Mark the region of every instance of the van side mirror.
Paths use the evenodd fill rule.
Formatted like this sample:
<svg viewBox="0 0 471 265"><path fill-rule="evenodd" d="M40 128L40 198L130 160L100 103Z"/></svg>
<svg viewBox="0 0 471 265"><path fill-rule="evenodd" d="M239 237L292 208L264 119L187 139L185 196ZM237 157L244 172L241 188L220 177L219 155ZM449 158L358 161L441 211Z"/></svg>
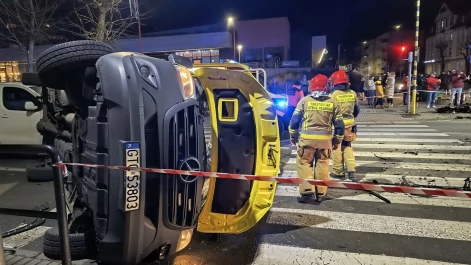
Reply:
<svg viewBox="0 0 471 265"><path fill-rule="evenodd" d="M24 109L27 111L34 111L38 110L38 108L33 102L29 101L27 101L26 103L25 101Z"/></svg>

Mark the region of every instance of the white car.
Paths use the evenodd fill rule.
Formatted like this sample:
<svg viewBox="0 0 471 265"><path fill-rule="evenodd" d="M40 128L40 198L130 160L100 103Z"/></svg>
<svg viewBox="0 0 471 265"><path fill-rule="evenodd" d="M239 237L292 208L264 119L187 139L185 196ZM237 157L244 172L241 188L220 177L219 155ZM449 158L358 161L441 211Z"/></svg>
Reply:
<svg viewBox="0 0 471 265"><path fill-rule="evenodd" d="M39 99L40 95L32 88L19 83L0 83L0 144L42 144L42 135L37 131L36 126L42 117L43 113L41 110L41 103Z"/></svg>

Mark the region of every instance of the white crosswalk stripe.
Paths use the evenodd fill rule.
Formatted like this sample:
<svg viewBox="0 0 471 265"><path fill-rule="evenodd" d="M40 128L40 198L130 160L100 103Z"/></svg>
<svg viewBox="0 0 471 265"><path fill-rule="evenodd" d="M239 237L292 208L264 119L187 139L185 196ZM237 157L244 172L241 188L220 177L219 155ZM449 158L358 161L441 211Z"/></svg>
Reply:
<svg viewBox="0 0 471 265"><path fill-rule="evenodd" d="M361 191L336 190L330 189L326 200L316 206L297 203L296 199L299 195L298 187L294 185L278 185L274 205L269 214L268 223L273 226L284 226L295 227L310 235L327 235L332 238L323 240L335 242L351 236L360 240L347 249L339 251L335 243L313 244L309 245L300 243L303 234L290 231L284 235L294 239L285 244L265 235L259 247L254 264L288 264L311 264L418 264L466 264L470 261L451 255L446 259L434 254L426 256L419 254L421 247L419 243L412 245L405 242L415 239L438 251L451 245L464 244L471 247L471 235L462 233L471 229L471 219L460 216L471 213L471 199L446 197L422 196L394 193L381 194L393 202L389 205L371 195ZM386 123L380 124L371 122L359 124L358 139L353 144L357 165L357 176L364 182L377 181L384 184L409 185L450 188L462 188L471 171L471 147L461 141L418 122L408 123ZM282 149L282 170L281 177L297 177L296 164L296 151L294 147L285 145ZM358 238L369 238L363 241Z"/></svg>

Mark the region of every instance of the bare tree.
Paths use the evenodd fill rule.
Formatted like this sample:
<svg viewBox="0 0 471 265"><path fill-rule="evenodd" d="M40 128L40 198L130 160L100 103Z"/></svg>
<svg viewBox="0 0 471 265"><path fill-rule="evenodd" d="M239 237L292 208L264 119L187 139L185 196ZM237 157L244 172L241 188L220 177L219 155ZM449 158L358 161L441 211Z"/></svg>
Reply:
<svg viewBox="0 0 471 265"><path fill-rule="evenodd" d="M465 68L466 72L464 73L469 74L470 72L470 66L471 48L471 40L470 40L460 46L460 55L463 56L463 57L465 61Z"/></svg>
<svg viewBox="0 0 471 265"><path fill-rule="evenodd" d="M135 17L130 14L128 1L122 0L78 0L78 4L74 6L74 10L65 19L64 25L61 29L85 39L107 42L113 41L124 35L128 34L132 27L136 22Z"/></svg>
<svg viewBox="0 0 471 265"><path fill-rule="evenodd" d="M440 58L440 63L442 73L444 70L445 72L445 52L448 47L448 43L443 41L442 42L438 42L436 45L436 48L439 54Z"/></svg>
<svg viewBox="0 0 471 265"><path fill-rule="evenodd" d="M51 37L51 18L58 6L57 1L55 0L26 0L4 1L0 1L0 24L3 29L0 33L0 37L10 43L16 44L22 49L27 50L28 72L32 72L34 68L34 45Z"/></svg>

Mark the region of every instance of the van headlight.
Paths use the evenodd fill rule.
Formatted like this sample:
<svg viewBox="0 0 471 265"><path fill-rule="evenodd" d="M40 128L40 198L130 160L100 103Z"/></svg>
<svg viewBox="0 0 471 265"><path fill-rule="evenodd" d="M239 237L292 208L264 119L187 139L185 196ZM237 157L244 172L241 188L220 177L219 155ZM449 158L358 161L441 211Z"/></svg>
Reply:
<svg viewBox="0 0 471 265"><path fill-rule="evenodd" d="M191 241L194 229L188 229L190 230L186 230L182 231L178 240L176 248L176 252L180 251L187 247Z"/></svg>
<svg viewBox="0 0 471 265"><path fill-rule="evenodd" d="M193 78L190 72L187 68L177 65L179 66L176 66L181 82L181 92L185 100L191 98L196 98L195 92L195 88Z"/></svg>

